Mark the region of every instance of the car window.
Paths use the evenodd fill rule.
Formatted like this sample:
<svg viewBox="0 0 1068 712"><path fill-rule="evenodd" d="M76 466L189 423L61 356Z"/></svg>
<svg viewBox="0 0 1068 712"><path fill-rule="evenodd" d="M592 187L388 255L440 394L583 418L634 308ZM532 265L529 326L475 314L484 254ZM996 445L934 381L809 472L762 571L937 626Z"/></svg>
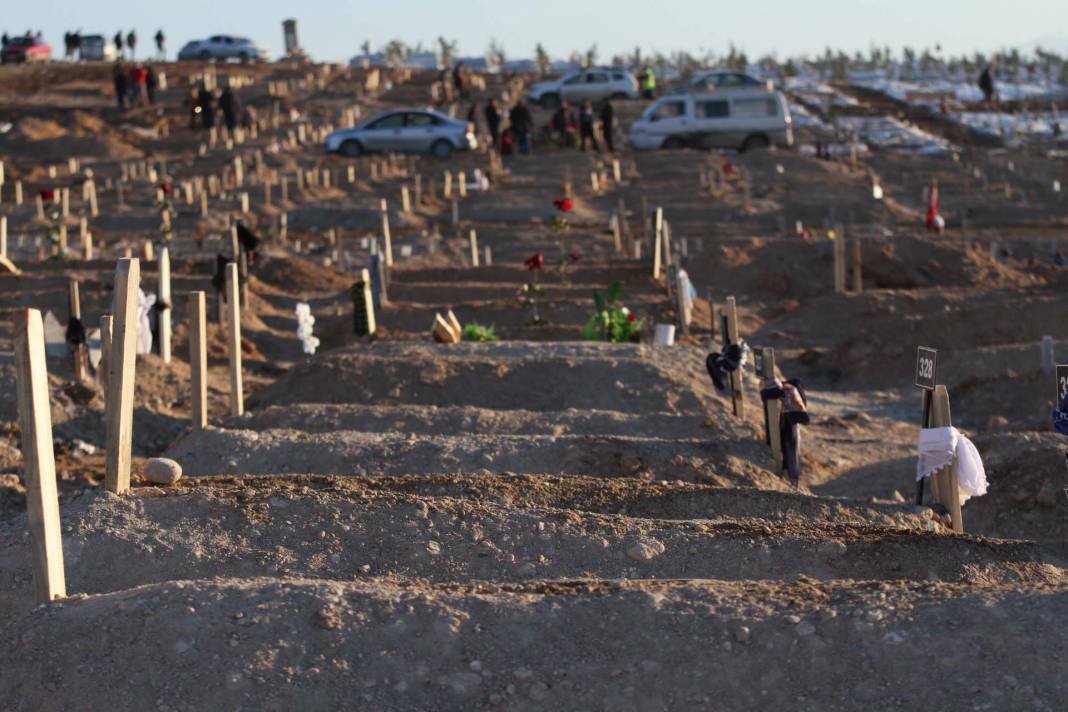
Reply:
<svg viewBox="0 0 1068 712"><path fill-rule="evenodd" d="M679 117L685 114L685 101L669 101L661 104L655 108L650 118L654 121Z"/></svg>
<svg viewBox="0 0 1068 712"><path fill-rule="evenodd" d="M696 105L696 113L698 117L705 118L718 118L730 116L729 103L725 100L710 100L708 101L699 101Z"/></svg>
<svg viewBox="0 0 1068 712"><path fill-rule="evenodd" d="M384 117L370 124L367 128L375 130L400 128L404 126L405 122L405 113L396 113Z"/></svg>
<svg viewBox="0 0 1068 712"><path fill-rule="evenodd" d="M579 74L565 81L564 84L569 85L584 83L586 80L584 74Z"/></svg>
<svg viewBox="0 0 1068 712"><path fill-rule="evenodd" d="M760 118L778 115L775 99L768 98L735 99L733 102L733 116L740 118Z"/></svg>
<svg viewBox="0 0 1068 712"><path fill-rule="evenodd" d="M739 84L750 85L759 85L762 83L755 78L747 75L738 75Z"/></svg>
<svg viewBox="0 0 1068 712"><path fill-rule="evenodd" d="M615 81L624 81L625 79L625 75L621 73L614 73L611 78Z"/></svg>
<svg viewBox="0 0 1068 712"><path fill-rule="evenodd" d="M222 41L222 37L218 36L213 36L208 39L209 42L217 43Z"/></svg>
<svg viewBox="0 0 1068 712"><path fill-rule="evenodd" d="M412 127L425 127L435 125L439 123L436 117L426 113L418 112L412 112L407 114L407 126Z"/></svg>
<svg viewBox="0 0 1068 712"><path fill-rule="evenodd" d="M608 83L608 75L605 73L594 73L590 72L592 73L587 74L587 83Z"/></svg>

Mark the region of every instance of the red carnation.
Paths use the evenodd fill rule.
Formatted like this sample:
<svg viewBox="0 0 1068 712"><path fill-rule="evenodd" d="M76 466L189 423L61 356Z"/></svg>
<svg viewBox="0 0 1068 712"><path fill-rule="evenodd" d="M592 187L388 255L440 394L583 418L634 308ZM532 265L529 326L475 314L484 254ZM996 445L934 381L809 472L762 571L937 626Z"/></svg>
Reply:
<svg viewBox="0 0 1068 712"><path fill-rule="evenodd" d="M633 323L636 319L637 318L635 314L631 313L627 315L627 322L629 323Z"/></svg>
<svg viewBox="0 0 1068 712"><path fill-rule="evenodd" d="M573 208L573 201L569 198L565 197L554 199L553 204L560 212L567 213Z"/></svg>
<svg viewBox="0 0 1068 712"><path fill-rule="evenodd" d="M166 181L161 183L159 187L163 192L163 193L167 195L171 194L172 190L172 185L170 181Z"/></svg>
<svg viewBox="0 0 1068 712"><path fill-rule="evenodd" d="M54 201L55 197L55 193L54 189L50 188L43 188L39 191L41 197L43 201L47 202Z"/></svg>
<svg viewBox="0 0 1068 712"><path fill-rule="evenodd" d="M525 265L532 271L542 269L544 261L544 257L542 253L536 253L525 261Z"/></svg>
<svg viewBox="0 0 1068 712"><path fill-rule="evenodd" d="M572 252L567 256L574 262L578 262L582 257L581 253L576 252Z"/></svg>

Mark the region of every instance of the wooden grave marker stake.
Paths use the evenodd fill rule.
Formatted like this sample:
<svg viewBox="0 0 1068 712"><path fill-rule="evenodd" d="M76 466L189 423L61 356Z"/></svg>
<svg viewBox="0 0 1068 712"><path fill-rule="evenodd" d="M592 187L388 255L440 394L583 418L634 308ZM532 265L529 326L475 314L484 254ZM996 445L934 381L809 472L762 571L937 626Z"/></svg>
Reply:
<svg viewBox="0 0 1068 712"><path fill-rule="evenodd" d="M189 360L191 373L192 403L191 421L193 430L205 429L208 425L207 376L206 296L203 291L194 291L189 294Z"/></svg>
<svg viewBox="0 0 1068 712"><path fill-rule="evenodd" d="M730 373L732 407L734 416L742 417L744 411L744 396L742 376L742 370L738 369ZM727 331L727 344L739 344L736 298L730 295L726 300L725 314Z"/></svg>
<svg viewBox="0 0 1068 712"><path fill-rule="evenodd" d="M406 214L411 214L411 206L410 193L407 184L401 185L401 193L402 211Z"/></svg>
<svg viewBox="0 0 1068 712"><path fill-rule="evenodd" d="M469 233L469 239L471 258L471 267L480 267L477 239L477 234L475 229L471 229Z"/></svg>
<svg viewBox="0 0 1068 712"><path fill-rule="evenodd" d="M938 502L944 506L951 516L953 530L957 533L964 533L962 512L958 492L958 465L955 458L951 465L932 475L932 494ZM952 421L948 391L944 385L936 385L931 396L930 421L929 427L935 428L952 426Z"/></svg>
<svg viewBox="0 0 1068 712"><path fill-rule="evenodd" d="M0 256L4 259L8 259L8 249L7 240L8 236L7 223L7 215L0 215Z"/></svg>
<svg viewBox="0 0 1068 712"><path fill-rule="evenodd" d="M863 291L862 254L860 237L858 231L853 231L852 273L853 287L853 292L860 295Z"/></svg>
<svg viewBox="0 0 1068 712"><path fill-rule="evenodd" d="M655 213L654 241L653 252L653 271L652 275L654 279L659 279L661 270L663 231L663 211L661 207L657 207Z"/></svg>
<svg viewBox="0 0 1068 712"><path fill-rule="evenodd" d="M844 232L842 226L838 225L834 232L834 239L832 244L834 261L833 273L834 281L834 290L836 294L844 294L846 291L846 249Z"/></svg>
<svg viewBox="0 0 1068 712"><path fill-rule="evenodd" d="M764 404L765 426L766 441L770 446L776 467L781 467L782 459L782 447L779 435L779 424L782 406L782 402L778 399L771 399ZM770 382L774 382L776 375L776 369L774 348L766 347L761 350L761 376Z"/></svg>
<svg viewBox="0 0 1068 712"><path fill-rule="evenodd" d="M72 345L71 352L73 374L75 383L82 384L87 380L87 347L84 342ZM81 320L80 297L79 282L71 280L68 286L68 314L71 319Z"/></svg>
<svg viewBox="0 0 1068 712"><path fill-rule="evenodd" d="M101 359L98 366L98 376L102 388L105 404L105 411L108 398L109 386L109 371L112 358L112 331L113 317L109 314L104 314L100 320L101 348Z"/></svg>
<svg viewBox="0 0 1068 712"><path fill-rule="evenodd" d="M108 492L123 494L129 490L132 440L134 388L136 363L138 291L140 279L139 261L135 258L123 258L118 261L114 291L113 330L106 413L107 438L105 486Z"/></svg>
<svg viewBox="0 0 1068 712"><path fill-rule="evenodd" d="M459 197L462 198L467 198L467 192L466 175L464 171L459 171L457 178L457 182Z"/></svg>
<svg viewBox="0 0 1068 712"><path fill-rule="evenodd" d="M244 414L242 368L241 337L240 315L241 311L239 290L240 282L237 263L231 262L226 265L226 299L228 310L227 335L230 375L230 411L232 416L238 417Z"/></svg>
<svg viewBox="0 0 1068 712"><path fill-rule="evenodd" d="M382 233L384 244L384 248L385 266L390 269L393 265L393 253L387 199L380 199L380 207L382 226Z"/></svg>
<svg viewBox="0 0 1068 712"><path fill-rule="evenodd" d="M172 313L169 247L165 245L160 250L158 265L159 280L158 289L158 303L162 307L158 312L159 354L165 364L171 363L171 319Z"/></svg>
<svg viewBox="0 0 1068 712"><path fill-rule="evenodd" d="M42 320L40 310L24 309L19 316L15 348L17 376L17 397L21 431L21 445L26 493L27 517L30 537L35 597L36 603L45 603L66 596L66 589L59 508L52 434L51 411Z"/></svg>
<svg viewBox="0 0 1068 712"><path fill-rule="evenodd" d="M353 285L352 292L354 307L354 333L358 336L366 336L374 334L376 330L372 284L369 269L361 269L359 280Z"/></svg>

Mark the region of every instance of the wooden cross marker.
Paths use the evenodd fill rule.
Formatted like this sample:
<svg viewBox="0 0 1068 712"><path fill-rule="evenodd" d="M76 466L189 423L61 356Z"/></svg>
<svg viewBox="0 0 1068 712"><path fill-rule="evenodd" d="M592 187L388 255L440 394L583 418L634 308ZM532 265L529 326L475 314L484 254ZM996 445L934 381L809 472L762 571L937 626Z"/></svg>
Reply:
<svg viewBox="0 0 1068 712"><path fill-rule="evenodd" d="M226 300L228 309L227 338L229 356L230 378L230 411L232 416L237 417L244 414L242 368L241 337L239 284L238 264L231 262L226 265Z"/></svg>
<svg viewBox="0 0 1068 712"><path fill-rule="evenodd" d="M158 291L158 304L163 307L158 313L159 351L162 360L166 364L171 363L171 321L172 313L169 247L163 246L160 250L158 265L159 278Z"/></svg>
<svg viewBox="0 0 1068 712"><path fill-rule="evenodd" d="M739 418L744 414L744 394L741 368L730 373L732 406L733 414ZM731 296L726 299L725 313L728 344L739 344L739 339L736 301L735 297Z"/></svg>
<svg viewBox="0 0 1068 712"><path fill-rule="evenodd" d="M206 295L202 290L189 293L189 360L191 373L192 401L192 429L197 430L206 428L208 424L207 393L207 370Z"/></svg>
<svg viewBox="0 0 1068 712"><path fill-rule="evenodd" d="M105 487L110 493L123 494L129 490L132 440L134 390L136 361L138 291L140 279L139 261L135 258L124 258L118 261L114 290L113 331L106 414L107 439Z"/></svg>
<svg viewBox="0 0 1068 712"><path fill-rule="evenodd" d="M66 596L66 589L54 455L49 394L42 318L39 310L25 308L17 319L15 354L17 373L17 397L20 421L24 479L26 484L26 498L36 603L44 603Z"/></svg>
<svg viewBox="0 0 1068 712"><path fill-rule="evenodd" d="M782 457L781 440L779 434L779 424L781 415L782 403L779 399L771 399L764 404L765 428L766 441L770 446L777 468L781 467ZM770 382L774 382L776 375L776 369L774 349L766 346L762 351L762 377Z"/></svg>

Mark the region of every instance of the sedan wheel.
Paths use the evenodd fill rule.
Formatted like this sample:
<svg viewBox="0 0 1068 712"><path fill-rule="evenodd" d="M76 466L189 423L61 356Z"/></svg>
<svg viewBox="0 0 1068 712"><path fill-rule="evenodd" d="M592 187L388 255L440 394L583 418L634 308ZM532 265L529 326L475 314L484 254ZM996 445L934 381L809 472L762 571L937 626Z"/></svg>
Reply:
<svg viewBox="0 0 1068 712"><path fill-rule="evenodd" d="M442 139L435 142L431 147L431 153L434 157L442 159L449 158L454 150L452 144L448 141Z"/></svg>
<svg viewBox="0 0 1068 712"><path fill-rule="evenodd" d="M350 139L343 142L340 147L340 151L345 157L355 158L360 156L364 153L363 148L359 142L352 139Z"/></svg>

